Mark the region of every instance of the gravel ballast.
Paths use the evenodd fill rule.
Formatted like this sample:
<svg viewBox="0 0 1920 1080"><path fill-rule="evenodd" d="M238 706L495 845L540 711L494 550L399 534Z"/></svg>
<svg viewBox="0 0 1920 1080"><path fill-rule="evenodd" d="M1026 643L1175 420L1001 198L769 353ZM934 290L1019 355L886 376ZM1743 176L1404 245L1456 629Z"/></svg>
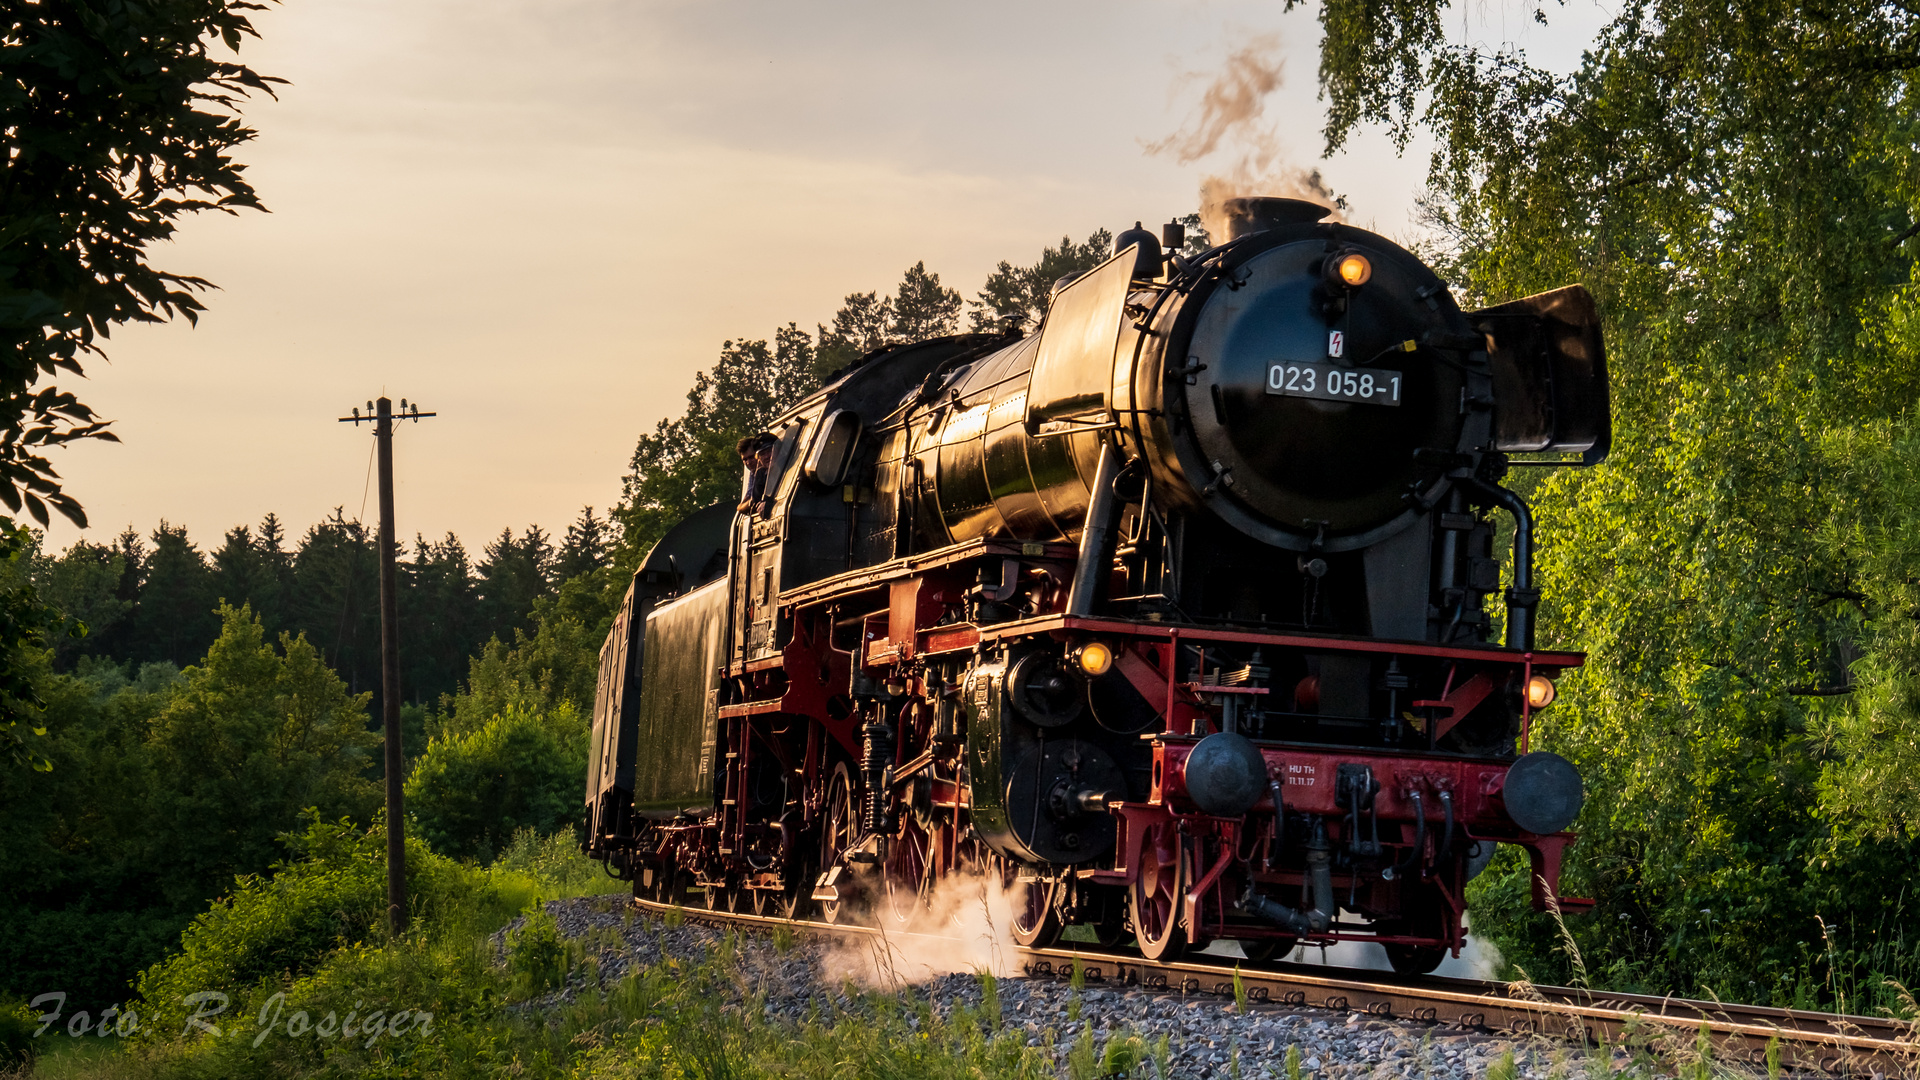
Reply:
<svg viewBox="0 0 1920 1080"><path fill-rule="evenodd" d="M1154 1077L1159 1065L1148 1062L1135 1073L1154 1080L1285 1077L1288 1048L1298 1045L1303 1076L1329 1078L1426 1078L1454 1080L1480 1076L1511 1051L1518 1076L1538 1080L1568 1075L1607 1075L1627 1063L1616 1054L1605 1060L1555 1041L1511 1037L1359 1014L1254 1003L1242 1014L1230 996L1088 986L1076 991L1065 978L1001 978L996 986L1004 1023L1065 1070L1068 1052L1090 1027L1097 1059L1110 1039L1138 1036L1150 1044L1168 1039L1168 1077ZM902 977L912 958L901 958L876 977L873 953L804 936L778 944L772 934L735 934L739 984L764 994L765 1020L793 1024L820 1015L823 1003L849 1007L848 979L872 989L896 989L924 999L937 1014L981 1004L982 981L971 972ZM708 959L730 931L686 921L679 924L627 908L620 896L551 901L544 906L565 939L591 938L592 975L576 974L568 985L529 1005L537 1009L605 986L636 968L672 959L691 964ZM523 920L517 920L495 935L500 947ZM1079 1021L1072 1019L1077 996Z"/></svg>

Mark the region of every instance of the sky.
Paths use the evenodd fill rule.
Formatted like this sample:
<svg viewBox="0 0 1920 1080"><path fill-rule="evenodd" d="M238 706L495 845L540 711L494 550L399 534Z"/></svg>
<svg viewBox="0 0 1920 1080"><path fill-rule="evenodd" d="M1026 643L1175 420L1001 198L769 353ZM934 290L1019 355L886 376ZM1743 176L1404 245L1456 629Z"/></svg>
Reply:
<svg viewBox="0 0 1920 1080"><path fill-rule="evenodd" d="M789 320L812 329L851 292L890 288L918 260L970 299L999 260L1030 263L1059 237L1161 222L1196 209L1200 179L1224 159L1181 164L1144 148L1192 124L1201 94L1232 52L1265 35L1278 39L1283 77L1264 108L1292 166L1320 168L1356 223L1407 240L1427 161L1421 142L1401 158L1377 131L1321 162L1315 11L1270 0L971 0L966 4L825 0L806 4L705 0L287 0L254 19L262 39L244 44L241 59L291 85L245 110L259 137L236 154L271 212L197 216L151 253L155 265L215 282L199 322L121 328L77 389L123 440L60 450L53 462L94 522L85 534L56 517L48 546L182 524L203 550L272 511L296 535L334 510L372 522L371 432L335 421L382 392L439 413L396 436L397 528L403 538L457 533L475 553L504 527L562 533L583 507L613 504L637 436L683 410L686 390L727 338L764 338ZM1527 7L1476 4L1456 21L1460 39L1514 45L1563 70L1609 13L1589 0L1570 0L1539 27Z"/></svg>

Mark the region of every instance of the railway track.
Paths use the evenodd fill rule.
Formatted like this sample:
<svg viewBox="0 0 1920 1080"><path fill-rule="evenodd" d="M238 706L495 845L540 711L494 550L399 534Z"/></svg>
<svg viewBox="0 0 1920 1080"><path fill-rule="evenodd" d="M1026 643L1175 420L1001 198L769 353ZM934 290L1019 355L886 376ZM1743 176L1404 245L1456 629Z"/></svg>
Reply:
<svg viewBox="0 0 1920 1080"><path fill-rule="evenodd" d="M1021 968L1031 978L1070 978L1076 965L1087 984L1233 996L1236 983L1253 1004L1358 1013L1378 1018L1566 1040L1587 1045L1617 1045L1632 1041L1692 1043L1704 1029L1720 1058L1761 1066L1773 1046L1783 1067L1849 1076L1910 1076L1920 1072L1920 1035L1911 1023L1888 1019L1538 985L1287 964L1246 965L1203 954L1174 964L1148 961L1131 952L1087 946L1016 950ZM850 924L833 924L634 900L634 908L660 914L678 909L684 918L701 923L762 930L785 926L813 936L911 941L929 936Z"/></svg>
<svg viewBox="0 0 1920 1080"><path fill-rule="evenodd" d="M1704 1027L1721 1057L1761 1064L1775 1040L1782 1065L1844 1075L1912 1075L1920 1055L1913 1026L1894 1020L1536 985L1435 977L1404 977L1385 972L1280 964L1248 969L1202 957L1179 963L1153 963L1121 954L1054 948L1021 952L1029 976L1063 976L1077 961L1086 980L1232 995L1236 976L1249 1000L1361 1013L1379 1017L1560 1038L1587 1044L1612 1044L1667 1035L1690 1042Z"/></svg>

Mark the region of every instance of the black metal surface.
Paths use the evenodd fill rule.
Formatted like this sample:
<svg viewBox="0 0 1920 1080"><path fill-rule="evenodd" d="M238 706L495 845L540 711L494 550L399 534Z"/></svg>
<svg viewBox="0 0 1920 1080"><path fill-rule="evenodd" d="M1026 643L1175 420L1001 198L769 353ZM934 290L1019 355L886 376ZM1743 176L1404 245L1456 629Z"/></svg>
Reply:
<svg viewBox="0 0 1920 1080"><path fill-rule="evenodd" d="M1321 309L1328 298L1318 270L1329 245L1315 238L1303 238L1266 249L1238 266L1230 279L1239 286L1215 289L1200 314L1186 353L1206 368L1185 391L1185 409L1217 495L1257 519L1301 538L1343 539L1366 534L1406 515L1405 491L1435 484L1441 471L1414 460L1416 448L1470 449L1461 397L1465 382L1458 366L1441 362L1431 350L1402 351L1400 344L1467 327L1454 310L1431 311L1415 294L1435 283L1425 267L1384 250L1367 250L1376 267L1371 281L1344 297L1344 311L1329 320ZM1360 401L1331 401L1269 394L1271 366L1290 360L1371 375L1372 368L1393 369L1404 380L1397 408ZM1329 356L1337 334L1340 357Z"/></svg>
<svg viewBox="0 0 1920 1080"><path fill-rule="evenodd" d="M1264 759L1256 746L1242 734L1222 731L1206 736L1193 749L1185 761L1184 778L1188 793L1205 813L1224 817L1236 817L1244 814L1267 793L1267 773Z"/></svg>
<svg viewBox="0 0 1920 1080"><path fill-rule="evenodd" d="M1256 232L1267 231L1287 225L1308 224L1322 220L1333 212L1330 208L1304 200L1272 197L1245 197L1226 200L1221 208L1226 219L1225 240L1235 240Z"/></svg>
<svg viewBox="0 0 1920 1080"><path fill-rule="evenodd" d="M1065 658L1055 650L1042 649L1029 652L1013 664L1007 679L1007 693L1014 707L1022 718L1039 728L1059 728L1071 723L1083 712L1086 700L1084 685L1078 672L1069 667Z"/></svg>
<svg viewBox="0 0 1920 1080"><path fill-rule="evenodd" d="M1502 798L1508 814L1517 825L1528 831L1545 835L1559 832L1572 824L1584 802L1584 789L1577 769L1563 757L1547 751L1535 751L1519 758L1508 771L1502 790Z"/></svg>
<svg viewBox="0 0 1920 1080"><path fill-rule="evenodd" d="M714 580L725 573L728 541L735 514L733 504L721 503L700 510L679 522L654 545L642 561L637 575L643 594L655 597L665 597L685 592Z"/></svg>
<svg viewBox="0 0 1920 1080"><path fill-rule="evenodd" d="M754 880L756 890L815 874L793 858L821 829L820 769L849 766L872 833L906 817L902 792L940 789L957 833L1051 877L1104 855L1114 833L1105 795L1141 803L1159 797L1153 748L1136 737L1162 724L1200 736L1209 727L1309 745L1512 759L1521 714L1510 686L1519 657L1488 665L1467 649L1491 648L1485 606L1503 578L1490 546L1502 456L1493 450L1497 389L1484 343L1427 266L1380 236L1318 220L1325 208L1276 200L1244 204L1245 225L1227 245L1147 278L1147 238L1061 290L1039 334L954 337L882 350L768 426L776 450L749 508L715 507L649 558L626 625L635 678L612 696L639 699L632 730L596 711L594 793L618 792L622 748L634 746L633 805L645 816L695 815L672 830L633 832L628 865L676 858L709 881ZM1187 783L1164 797L1227 818L1246 815L1267 793L1266 759L1217 734L1187 760ZM1167 642L1134 642L1092 687L1062 659L1099 627L1131 641L1149 624L1169 629ZM1378 889L1359 916L1429 943L1452 937L1398 887ZM1281 360L1315 380L1354 377L1336 393L1271 387ZM1525 643L1532 585L1518 570L1508 624ZM1226 865L1205 884L1231 902L1249 887L1243 868ZM1272 874L1302 871L1298 841L1268 857ZM720 574L721 580L643 613L642 605ZM731 746L717 761L715 721L724 702ZM1366 275L1329 270L1348 253L1366 256ZM1409 838L1392 831L1367 842L1402 855ZM1362 379L1397 379L1387 405ZM1475 812L1505 831L1498 807Z"/></svg>
<svg viewBox="0 0 1920 1080"><path fill-rule="evenodd" d="M650 604L641 598L637 574L635 583L630 584L600 652L600 660L590 740L591 754L586 792L589 848L597 851L604 846L603 839L619 831L624 814L632 806L633 772L639 700L639 659L642 635L633 632L637 622L642 623Z"/></svg>
<svg viewBox="0 0 1920 1080"><path fill-rule="evenodd" d="M1048 422L1104 420L1125 306L1132 285L1135 252L1128 249L1073 281L1055 297L1042 329L1025 406L1025 428L1034 434L1044 431Z"/></svg>
<svg viewBox="0 0 1920 1080"><path fill-rule="evenodd" d="M1125 781L1117 764L1104 750L1086 741L1072 738L1049 740L1020 754L1008 771L1006 802L1010 827L1023 848L1047 863L1067 865L1084 863L1107 854L1112 848L1117 824L1102 806L1092 811L1081 806L1080 795L1121 791Z"/></svg>
<svg viewBox="0 0 1920 1080"><path fill-rule="evenodd" d="M671 817L680 812L711 809L715 799L714 751L716 735L717 700L728 605L727 582L724 577L658 607L646 618L646 646L637 723L634 775L634 809L642 817Z"/></svg>
<svg viewBox="0 0 1920 1080"><path fill-rule="evenodd" d="M828 413L810 443L804 465L804 473L809 482L826 487L836 487L843 483L855 452L862 426L858 414L846 409L839 409Z"/></svg>
<svg viewBox="0 0 1920 1080"><path fill-rule="evenodd" d="M1495 449L1517 452L1580 452L1586 465L1598 463L1610 450L1611 430L1609 388L1598 310L1592 297L1583 286L1574 285L1469 313L1474 326L1489 336L1495 400Z"/></svg>

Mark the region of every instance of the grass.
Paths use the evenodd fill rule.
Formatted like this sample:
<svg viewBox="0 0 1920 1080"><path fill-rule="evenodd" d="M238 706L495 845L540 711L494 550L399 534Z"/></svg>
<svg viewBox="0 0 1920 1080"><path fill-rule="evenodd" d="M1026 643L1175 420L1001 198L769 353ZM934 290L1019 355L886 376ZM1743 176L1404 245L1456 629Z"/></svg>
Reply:
<svg viewBox="0 0 1920 1080"><path fill-rule="evenodd" d="M230 908L231 915L197 924L181 954L149 974L149 986L178 989L209 972L247 972L240 982L220 986L232 999L218 1033L186 1034L154 1024L138 1039L53 1037L38 1044L38 1061L2 1080L289 1080L310 1077L446 1078L521 1077L531 1080L836 1080L844 1076L939 1080L1093 1080L1121 1076L1174 1080L1171 1041L1117 1030L1099 1034L1080 1009L1085 973L1074 963L1064 1050L1056 1060L1054 1031L1029 1048L1030 1031L1003 1018L998 980L979 975L977 1005L939 1011L913 992L863 992L851 987L816 995L798 1018L769 1016L765 994L727 936L703 960L669 960L603 981L595 958L626 942L611 929L566 939L541 901L609 890L566 838L520 837L491 868L465 867L410 852L432 894L419 901L413 931L395 940L365 925L305 959L270 953L280 967L259 976L260 927L300 926L314 899L377 895L383 880L358 881L380 839L320 831L307 864ZM1648 1033L1635 1047L1625 1075L1719 1078L1759 1074L1715 1059L1712 1045L1691 1033ZM1552 1076L1580 1076L1573 1052L1544 1040L1528 1053L1553 1055ZM1273 1079L1303 1080L1308 1071L1298 1045L1289 1047ZM1488 1077L1518 1077L1512 1053L1489 1064ZM1594 1076L1607 1074L1603 1055L1584 1061ZM1778 1075L1778 1047L1771 1049L1765 1075ZM774 951L784 953L796 945L789 929ZM1236 973L1236 1005L1249 1007ZM1237 1047L1227 1071L1241 1074Z"/></svg>
<svg viewBox="0 0 1920 1080"><path fill-rule="evenodd" d="M997 980L982 974L978 1006L939 1012L913 994L864 993L850 988L816 997L799 1020L772 1019L765 1011L765 988L751 982L728 939L701 961L668 960L603 984L594 960L618 935L566 939L542 908L543 900L608 891L596 866L577 856L569 838L520 837L490 868L459 866L420 850L408 854L430 896L418 902L410 932L391 939L356 904L377 899L382 880L368 872L380 838L318 825L308 861L257 887L221 916L195 924L181 953L147 973L142 985L171 993L213 978L231 1003L210 1019L220 1030L181 1035L182 1010L135 1002L152 1020L137 1037L38 1042L36 1062L0 1076L12 1080L287 1080L292 1077L464 1078L730 1080L767 1076L796 1080L852 1075L950 1080L1040 1080L1064 1067L1083 1080L1129 1071L1153 1051L1138 1037L1111 1036L1102 1047L1085 1025L1067 1060L1059 1063L1002 1020ZM283 947L287 925L316 942L314 926L338 932L329 945L299 954ZM318 922L312 913L329 903L339 909ZM517 915L525 916L509 934L497 933ZM565 985L580 988L568 998L553 993Z"/></svg>

